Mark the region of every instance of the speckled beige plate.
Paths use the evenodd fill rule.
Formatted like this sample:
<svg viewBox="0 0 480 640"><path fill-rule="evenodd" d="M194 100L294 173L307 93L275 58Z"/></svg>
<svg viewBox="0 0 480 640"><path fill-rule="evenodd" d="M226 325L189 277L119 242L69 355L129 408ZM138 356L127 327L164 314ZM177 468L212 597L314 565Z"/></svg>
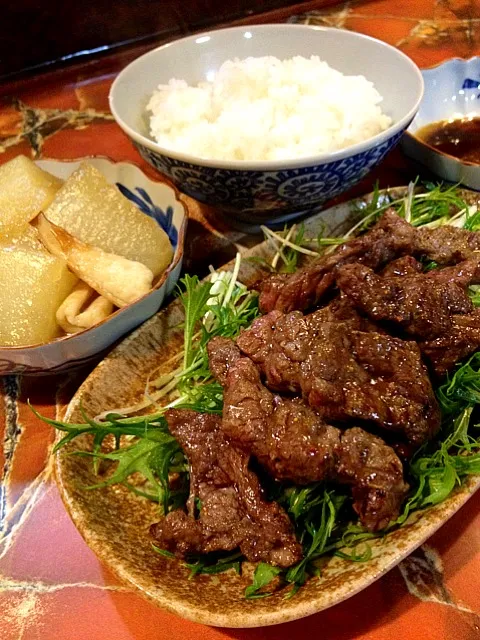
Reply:
<svg viewBox="0 0 480 640"><path fill-rule="evenodd" d="M294 598L285 600L282 593L266 599L248 601L243 598L243 592L250 580L252 567L248 567L241 578L233 570L214 577L200 576L188 581L188 570L177 561L165 559L152 551L148 531L149 525L158 520L157 508L146 500L118 487L87 491L81 488L95 483L90 458L67 455L65 450L57 456L56 465L57 480L65 504L74 522L92 549L123 581L135 587L145 596L160 606L181 616L204 624L231 627L252 627L276 624L304 617L336 604L362 590L398 563L430 536L463 505L480 485L480 477L473 477L444 503L412 518L401 530L373 543L373 559L365 563L355 563L336 558L329 559L320 578L312 579ZM124 406L140 398L149 372L178 350L183 335L177 327L183 317L178 303L173 303L134 332L103 361L80 388L72 401L67 414L69 422L82 422L79 408L81 403L88 416L94 416L107 409ZM352 212L351 205L342 205L309 220L306 234L315 234L326 221L329 228L338 232ZM244 282L252 282L259 273L254 263L245 262L241 277ZM266 256L270 251L264 243L252 251L249 255ZM88 448L87 439L73 442L67 451Z"/></svg>

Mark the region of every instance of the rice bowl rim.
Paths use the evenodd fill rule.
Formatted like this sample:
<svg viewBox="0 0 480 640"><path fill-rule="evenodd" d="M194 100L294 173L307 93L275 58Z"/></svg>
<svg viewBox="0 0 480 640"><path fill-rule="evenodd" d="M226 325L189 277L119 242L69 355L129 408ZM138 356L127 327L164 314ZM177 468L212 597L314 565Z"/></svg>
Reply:
<svg viewBox="0 0 480 640"><path fill-rule="evenodd" d="M190 164L219 169L251 171L276 171L313 166L344 159L362 153L382 144L401 131L406 129L417 112L424 95L424 79L418 66L405 54L391 45L370 36L337 28L309 25L281 24L266 24L225 28L195 34L185 38L177 39L156 48L135 59L119 73L112 84L109 94L109 106L116 122L133 141L161 155ZM221 160L209 159L171 149L160 145L151 138L140 133L125 122L119 114L116 105L116 90L123 81L126 74L136 70L140 73L146 62L168 48L194 42L198 39L220 33L249 31L254 32L268 31L270 29L327 32L339 32L353 39L373 42L381 48L389 50L397 56L400 61L408 66L418 81L418 94L413 106L401 119L391 124L388 128L372 137L339 150L284 160Z"/></svg>

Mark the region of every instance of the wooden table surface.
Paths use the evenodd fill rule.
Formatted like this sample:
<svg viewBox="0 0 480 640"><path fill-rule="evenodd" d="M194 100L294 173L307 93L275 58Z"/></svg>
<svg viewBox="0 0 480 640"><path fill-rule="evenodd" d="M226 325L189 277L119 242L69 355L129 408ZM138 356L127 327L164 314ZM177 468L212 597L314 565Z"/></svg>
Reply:
<svg viewBox="0 0 480 640"><path fill-rule="evenodd" d="M0 380L0 428L3 432L3 446L0 450L1 483L0 488L0 639L5 640L183 640L194 639L281 640L311 637L327 640L472 640L480 637L480 493L419 550L369 588L344 603L302 621L270 628L243 630L216 629L193 624L159 610L121 584L102 566L80 537L64 509L51 476L49 460L53 431L35 419L24 402L28 398L45 416L58 416L88 371L73 374L40 378L7 377ZM70 158L103 154L113 159L142 161L108 111L107 92L116 73L129 61L144 51L139 48L0 88L0 163L22 153L33 157ZM349 2L318 11L312 1L244 22L288 21L332 26L358 31L384 40L400 48L421 67L433 66L450 57L480 55L480 2L476 0L374 0L370 2ZM201 273L208 264L221 265L241 247L259 240L231 230L209 209L188 199L191 218L188 234L185 267L190 273ZM371 191L377 177L382 187L405 184L418 173L396 148L379 167L343 199Z"/></svg>

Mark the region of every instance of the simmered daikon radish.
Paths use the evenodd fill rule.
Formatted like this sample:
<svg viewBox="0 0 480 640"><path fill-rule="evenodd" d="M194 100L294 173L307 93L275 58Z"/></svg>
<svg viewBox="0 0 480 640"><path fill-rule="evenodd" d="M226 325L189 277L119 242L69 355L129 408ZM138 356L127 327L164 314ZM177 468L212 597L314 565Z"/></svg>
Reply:
<svg viewBox="0 0 480 640"><path fill-rule="evenodd" d="M28 222L37 216L39 212L47 208L63 183L60 179L39 168L34 162L24 156L19 156L0 166L0 239L19 235L25 227Z"/></svg>
<svg viewBox="0 0 480 640"><path fill-rule="evenodd" d="M0 252L0 344L10 346L27 345L47 342L61 334L56 318L57 309L68 295L78 280L76 276L70 272L64 259L49 255L44 252L20 248L14 250L2 248Z"/></svg>

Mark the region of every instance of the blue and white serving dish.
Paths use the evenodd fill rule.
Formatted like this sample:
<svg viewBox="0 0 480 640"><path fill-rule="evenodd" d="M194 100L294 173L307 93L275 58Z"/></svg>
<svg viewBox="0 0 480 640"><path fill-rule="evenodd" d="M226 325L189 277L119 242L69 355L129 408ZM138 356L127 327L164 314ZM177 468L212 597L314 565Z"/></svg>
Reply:
<svg viewBox="0 0 480 640"><path fill-rule="evenodd" d="M0 375L19 373L35 374L56 373L82 364L104 351L120 338L156 313L163 303L165 296L172 292L179 278L183 259L185 235L188 216L185 206L175 188L161 181L149 178L141 169L132 163L114 162L106 158L91 157L71 161L43 160L36 162L41 168L64 180L85 160L99 170L111 184L116 184L122 193L133 202L146 214L155 218L169 236L174 252L173 260L167 269L154 284L150 292L132 303L116 311L97 325L74 334L61 337L44 344L14 347L0 347Z"/></svg>
<svg viewBox="0 0 480 640"><path fill-rule="evenodd" d="M110 107L117 122L131 139L143 157L160 172L166 175L184 192L202 202L220 208L231 219L243 224L280 223L298 216L347 190L366 175L398 141L416 114L423 94L423 81L420 71L408 57L392 46L364 35L340 29L288 24L276 24L223 29L174 41L142 56L126 67L113 83L110 95ZM392 125L385 131L367 140L336 152L285 161L228 161L208 160L163 148L150 137L146 104L156 87L174 77L184 79L191 85L210 78L225 60L267 55L287 59L297 55L308 57L317 55L331 66L348 75L363 75L372 82L383 97L382 110L392 118ZM248 127L248 122L239 122L238 127Z"/></svg>
<svg viewBox="0 0 480 640"><path fill-rule="evenodd" d="M424 126L435 122L475 116L480 116L480 56L466 60L455 58L432 68L422 70L425 86L424 97L417 115L402 140L403 151L410 157L426 167L433 173L441 178L454 183L459 183L480 191L480 165L466 162L437 150L415 135Z"/></svg>

